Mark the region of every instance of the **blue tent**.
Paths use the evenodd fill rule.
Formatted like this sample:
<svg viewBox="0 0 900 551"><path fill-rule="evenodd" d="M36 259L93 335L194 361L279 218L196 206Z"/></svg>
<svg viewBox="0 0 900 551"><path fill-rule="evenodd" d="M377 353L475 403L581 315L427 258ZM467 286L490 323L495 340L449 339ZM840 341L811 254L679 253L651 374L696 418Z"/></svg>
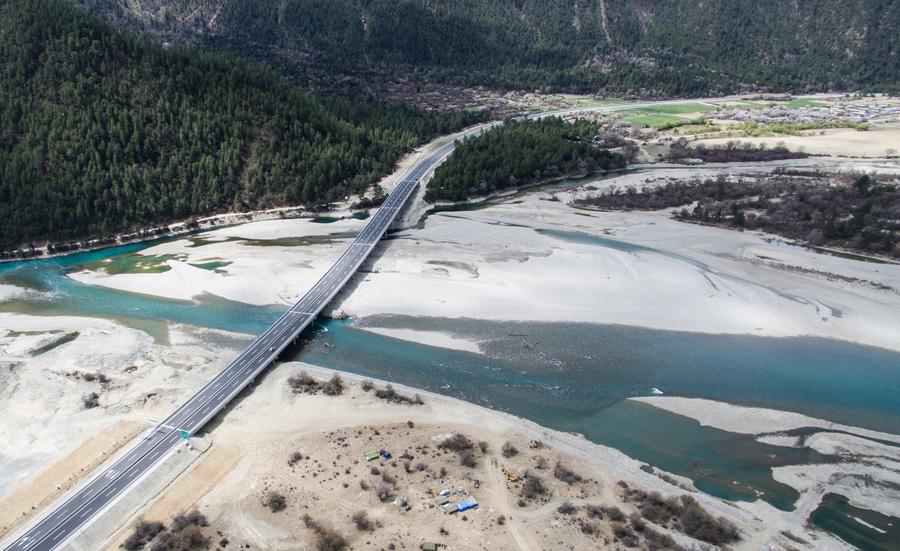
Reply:
<svg viewBox="0 0 900 551"><path fill-rule="evenodd" d="M476 508L479 504L475 498L470 496L464 500L460 501L457 505L457 510L460 512Z"/></svg>

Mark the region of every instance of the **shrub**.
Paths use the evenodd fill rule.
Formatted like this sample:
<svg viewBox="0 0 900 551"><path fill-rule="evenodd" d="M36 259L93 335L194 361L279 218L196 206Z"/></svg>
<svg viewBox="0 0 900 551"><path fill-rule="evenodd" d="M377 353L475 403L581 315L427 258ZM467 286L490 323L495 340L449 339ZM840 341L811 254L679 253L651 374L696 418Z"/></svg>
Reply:
<svg viewBox="0 0 900 551"><path fill-rule="evenodd" d="M496 520L497 524L501 526L505 525L506 520L504 515L499 515Z"/></svg>
<svg viewBox="0 0 900 551"><path fill-rule="evenodd" d="M304 514L302 519L306 527L313 530L316 534L315 543L315 548L319 551L341 551L347 547L347 541L337 531L323 526L312 518L309 514Z"/></svg>
<svg viewBox="0 0 900 551"><path fill-rule="evenodd" d="M291 455L288 461L288 466L294 466L298 463L303 460L303 456L301 452L295 450Z"/></svg>
<svg viewBox="0 0 900 551"><path fill-rule="evenodd" d="M582 533L590 535L593 534L597 531L597 527L595 523L587 521L582 521L580 525L580 530L581 528Z"/></svg>
<svg viewBox="0 0 900 551"><path fill-rule="evenodd" d="M482 454L486 453L488 451L489 447L489 446L488 442L484 441L478 441L478 446Z"/></svg>
<svg viewBox="0 0 900 551"><path fill-rule="evenodd" d="M150 551L189 551L196 549L207 548L211 539L204 535L199 526L191 524L184 527L178 531L162 532L152 546Z"/></svg>
<svg viewBox="0 0 900 551"><path fill-rule="evenodd" d="M567 501L565 501L557 508L557 512L561 514L569 515L574 513L578 510L574 505Z"/></svg>
<svg viewBox="0 0 900 551"><path fill-rule="evenodd" d="M173 532L179 532L189 526L205 527L208 526L208 520L203 514L196 510L191 510L193 511L180 513L173 517L170 526L170 530Z"/></svg>
<svg viewBox="0 0 900 551"><path fill-rule="evenodd" d="M601 508L606 517L615 522L623 522L625 519L625 515L618 507L614 506L605 506Z"/></svg>
<svg viewBox="0 0 900 551"><path fill-rule="evenodd" d="M679 520L679 524L684 533L699 540L719 546L739 540L738 529L729 521L723 518L714 518L706 511L690 496L682 496L684 508Z"/></svg>
<svg viewBox="0 0 900 551"><path fill-rule="evenodd" d="M648 526L643 531L646 547L650 551L656 551L666 549L681 549L670 535L664 534L653 529Z"/></svg>
<svg viewBox="0 0 900 551"><path fill-rule="evenodd" d="M375 489L375 493L378 498L381 502L385 502L389 500L393 497L393 492L392 487L385 483L383 483L378 485Z"/></svg>
<svg viewBox="0 0 900 551"><path fill-rule="evenodd" d="M343 393L344 388L344 384L340 376L336 373L322 386L322 390L324 394L331 396L339 395Z"/></svg>
<svg viewBox="0 0 900 551"><path fill-rule="evenodd" d="M477 461L474 455L471 450L465 450L459 454L460 464L465 467L469 468L473 468L477 466Z"/></svg>
<svg viewBox="0 0 900 551"><path fill-rule="evenodd" d="M285 496L275 492L270 492L267 497L265 501L265 505L274 513L282 511L287 508L287 502Z"/></svg>
<svg viewBox="0 0 900 551"><path fill-rule="evenodd" d="M92 392L82 397L83 407L86 409L91 409L95 408L99 406L99 396L97 392Z"/></svg>
<svg viewBox="0 0 900 551"><path fill-rule="evenodd" d="M582 477L570 469L564 466L560 463L557 463L553 471L554 477L570 485L583 481Z"/></svg>
<svg viewBox="0 0 900 551"><path fill-rule="evenodd" d="M140 521L135 527L133 532L126 539L122 545L127 551L136 551L141 549L160 533L166 529L161 522Z"/></svg>
<svg viewBox="0 0 900 551"><path fill-rule="evenodd" d="M529 476L525 481L521 490L522 496L528 499L533 499L539 496L547 495L548 491L540 477L534 476Z"/></svg>
<svg viewBox="0 0 900 551"><path fill-rule="evenodd" d="M586 513L589 518L596 518L600 519L604 517L603 508L600 506L591 504L587 504L585 508Z"/></svg>
<svg viewBox="0 0 900 551"><path fill-rule="evenodd" d="M366 511L358 511L352 515L351 519L358 530L362 531L366 531L370 532L374 530L374 524L368 517Z"/></svg>
<svg viewBox="0 0 900 551"><path fill-rule="evenodd" d="M631 526L635 531L639 532L643 532L647 527L646 523L643 519L639 511L636 511L631 514L629 518Z"/></svg>
<svg viewBox="0 0 900 551"><path fill-rule="evenodd" d="M367 392L373 389L375 384L371 381L369 380L365 380L361 383L361 387L363 391Z"/></svg>
<svg viewBox="0 0 900 551"><path fill-rule="evenodd" d="M645 496L640 502L639 509L645 519L660 525L666 525L674 518L681 514L683 507L676 498L663 498L657 491Z"/></svg>
<svg viewBox="0 0 900 551"><path fill-rule="evenodd" d="M314 394L319 390L320 386L318 382L305 371L301 371L301 372L289 378L288 383L289 387L296 393L307 393Z"/></svg>
<svg viewBox="0 0 900 551"><path fill-rule="evenodd" d="M375 390L375 395L377 398L385 400L392 403L404 404L421 405L424 403L419 395L417 394L412 398L397 393L389 383L384 389Z"/></svg>
<svg viewBox="0 0 900 551"><path fill-rule="evenodd" d="M501 449L502 456L506 458L510 458L516 456L519 452L517 448L509 442L505 442Z"/></svg>
<svg viewBox="0 0 900 551"><path fill-rule="evenodd" d="M456 452L461 452L465 450L470 450L474 448L474 445L472 441L464 435L457 433L445 439L437 445L438 448Z"/></svg>
<svg viewBox="0 0 900 551"><path fill-rule="evenodd" d="M317 551L341 551L347 548L347 542L339 533L331 529L323 529L318 532L315 543Z"/></svg>

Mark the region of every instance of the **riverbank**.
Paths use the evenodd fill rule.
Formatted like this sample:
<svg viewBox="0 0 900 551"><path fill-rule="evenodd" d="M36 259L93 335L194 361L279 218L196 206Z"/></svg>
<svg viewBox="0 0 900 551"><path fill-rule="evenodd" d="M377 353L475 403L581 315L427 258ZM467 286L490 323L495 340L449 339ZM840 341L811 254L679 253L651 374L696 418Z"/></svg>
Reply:
<svg viewBox="0 0 900 551"><path fill-rule="evenodd" d="M602 186L624 186L674 174L683 177L747 170L745 164L731 167L673 168L630 173L543 188L465 210L433 213L420 224L390 235L331 305L332 312L364 316L387 314L493 320L583 322L699 332L772 336L817 336L900 350L900 266L867 262L823 254L761 234L687 224L672 220L668 212L591 212L573 208L567 203ZM364 222L352 218L325 224L300 219L265 221L204 232L188 239L174 240L139 251L142 257L159 259L166 269L160 273L106 273L102 264L69 275L80 282L127 291L190 301L206 293L253 304L291 304L337 258ZM196 266L219 261L230 262L211 271Z"/></svg>
<svg viewBox="0 0 900 551"><path fill-rule="evenodd" d="M900 461L900 436L892 434L843 425L794 413L761 408L753 408L701 399L659 396L634 398L632 400L649 404L660 409L697 420L700 424L735 433L752 435L760 441L783 446L810 448L823 454L838 457L839 461L825 464L784 466L773 468L773 478L796 489L800 494L796 509L790 515L809 516L820 505L826 494L835 493L845 496L851 505L900 519L900 477L895 468Z"/></svg>

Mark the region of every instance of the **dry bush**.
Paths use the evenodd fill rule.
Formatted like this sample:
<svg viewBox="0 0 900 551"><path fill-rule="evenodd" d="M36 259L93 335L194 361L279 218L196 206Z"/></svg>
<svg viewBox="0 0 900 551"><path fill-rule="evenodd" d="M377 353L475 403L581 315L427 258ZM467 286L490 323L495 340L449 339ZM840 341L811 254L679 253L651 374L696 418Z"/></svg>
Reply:
<svg viewBox="0 0 900 551"><path fill-rule="evenodd" d="M569 515L574 513L578 510L574 505L567 501L565 501L557 508L557 512L561 514Z"/></svg>
<svg viewBox="0 0 900 551"><path fill-rule="evenodd" d="M629 516L629 520L632 528L637 532L643 532L647 527L646 523L643 519L641 514L639 511L635 511Z"/></svg>
<svg viewBox="0 0 900 551"><path fill-rule="evenodd" d="M82 397L83 408L87 409L91 409L95 408L99 406L99 394L95 392L92 392Z"/></svg>
<svg viewBox="0 0 900 551"><path fill-rule="evenodd" d="M505 442L501 449L502 456L506 458L510 458L516 456L519 452L517 448L510 442Z"/></svg>
<svg viewBox="0 0 900 551"><path fill-rule="evenodd" d="M522 497L529 499L533 499L537 497L547 495L548 490L540 477L533 475L527 477L521 491Z"/></svg>
<svg viewBox="0 0 900 551"><path fill-rule="evenodd" d="M465 450L459 454L460 464L465 467L469 468L473 468L477 466L477 461L474 454L471 450Z"/></svg>
<svg viewBox="0 0 900 551"><path fill-rule="evenodd" d="M385 502L389 500L393 497L393 490L391 486L385 483L383 483L378 485L375 489L375 494L381 502Z"/></svg>
<svg viewBox="0 0 900 551"><path fill-rule="evenodd" d="M459 452L466 450L470 450L474 448L474 444L469 438L462 434L457 433L445 439L437 445L438 449L442 449L450 451Z"/></svg>
<svg viewBox="0 0 900 551"><path fill-rule="evenodd" d="M322 385L322 390L324 394L331 396L342 395L344 388L344 384L340 376L336 372L327 382Z"/></svg>
<svg viewBox="0 0 900 551"><path fill-rule="evenodd" d="M361 389L366 392L367 392L371 391L374 387L374 383L370 380L364 380L361 384Z"/></svg>
<svg viewBox="0 0 900 551"><path fill-rule="evenodd" d="M288 379L288 384L294 393L304 393L315 394L320 389L320 384L314 378L304 371L301 372L293 376Z"/></svg>
<svg viewBox="0 0 900 551"><path fill-rule="evenodd" d="M363 531L369 532L374 531L375 525L368 517L366 511L358 511L353 514L351 518L354 524L358 530Z"/></svg>
<svg viewBox="0 0 900 551"><path fill-rule="evenodd" d="M623 522L626 518L624 513L616 506L602 506L601 509L605 515L610 521L619 522Z"/></svg>
<svg viewBox="0 0 900 551"><path fill-rule="evenodd" d="M603 507L591 504L587 504L585 508L586 513L589 518L596 518L600 519L604 517Z"/></svg>
<svg viewBox="0 0 900 551"><path fill-rule="evenodd" d="M178 532L189 526L205 527L208 526L208 520L203 514L196 510L192 510L192 511L180 513L173 517L170 526L170 530L173 532Z"/></svg>
<svg viewBox="0 0 900 551"><path fill-rule="evenodd" d="M286 497L276 492L270 492L267 496L265 501L265 505L274 513L282 511L287 507Z"/></svg>
<svg viewBox="0 0 900 551"><path fill-rule="evenodd" d="M195 525L189 525L176 532L170 531L161 533L153 543L151 547L151 551L191 551L197 549L204 549L208 548L210 542L210 538L203 534L199 526Z"/></svg>
<svg viewBox="0 0 900 551"><path fill-rule="evenodd" d="M739 537L739 533L736 527L729 521L723 517L715 518L705 510L691 496L681 496L684 507L679 519L679 525L684 533L696 539L719 546L737 541Z"/></svg>
<svg viewBox="0 0 900 551"><path fill-rule="evenodd" d="M397 393L389 383L384 389L379 389L375 391L375 395L377 398L385 400L392 403L417 405L421 405L424 403L419 395L417 393L413 398Z"/></svg>
<svg viewBox="0 0 900 551"><path fill-rule="evenodd" d="M140 521L135 527L133 532L128 536L122 545L127 551L136 551L141 549L160 533L166 529L162 522L158 522Z"/></svg>
<svg viewBox="0 0 900 551"><path fill-rule="evenodd" d="M487 453L489 446L488 442L484 441L478 441L478 446L482 454Z"/></svg>
<svg viewBox="0 0 900 551"><path fill-rule="evenodd" d="M315 544L317 551L340 551L345 550L348 544L341 534L332 529L324 528L318 532Z"/></svg>
<svg viewBox="0 0 900 551"><path fill-rule="evenodd" d="M560 463L557 463L553 472L555 478L564 482L569 485L582 481L583 479L580 475L571 470Z"/></svg>
<svg viewBox="0 0 900 551"><path fill-rule="evenodd" d="M648 526L643 531L645 546L648 551L658 551L667 549L674 550L680 550L681 548L670 535L656 531Z"/></svg>
<svg viewBox="0 0 900 551"><path fill-rule="evenodd" d="M637 535L627 526L620 523L613 524L613 533L616 539L622 543L625 547L636 547L639 545L640 541Z"/></svg>
<svg viewBox="0 0 900 551"><path fill-rule="evenodd" d="M295 450L291 455L288 461L288 466L294 466L303 460L303 456L301 452Z"/></svg>
<svg viewBox="0 0 900 551"><path fill-rule="evenodd" d="M315 543L315 547L317 551L340 551L345 550L348 544L342 535L333 529L325 527L315 520L308 514L304 514L302 519L306 527L313 530L316 534Z"/></svg>
<svg viewBox="0 0 900 551"><path fill-rule="evenodd" d="M594 522L586 521L582 521L580 525L580 530L581 528L582 533L590 535L595 533L598 529L596 524Z"/></svg>

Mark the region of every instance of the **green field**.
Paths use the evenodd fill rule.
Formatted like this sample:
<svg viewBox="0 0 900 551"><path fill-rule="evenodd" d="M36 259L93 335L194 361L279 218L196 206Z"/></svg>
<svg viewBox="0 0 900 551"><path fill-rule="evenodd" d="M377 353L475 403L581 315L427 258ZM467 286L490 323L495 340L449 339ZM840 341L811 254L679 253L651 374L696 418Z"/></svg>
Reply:
<svg viewBox="0 0 900 551"><path fill-rule="evenodd" d="M676 123L685 120L684 118L670 115L658 114L641 114L633 113L629 111L622 112L624 120L634 126L641 126L660 127L672 123Z"/></svg>
<svg viewBox="0 0 900 551"><path fill-rule="evenodd" d="M675 123L682 123L687 120L691 120L693 117L686 117L682 115L713 111L718 107L697 103L686 103L684 104L663 105L652 107L645 107L619 111L619 115L626 121L632 125L639 126L659 127Z"/></svg>
<svg viewBox="0 0 900 551"><path fill-rule="evenodd" d="M762 109L768 106L768 105L764 103L746 101L744 102L737 102L721 104L720 107L724 108L739 109Z"/></svg>
<svg viewBox="0 0 900 551"><path fill-rule="evenodd" d="M785 103L785 106L791 108L814 107L827 106L828 104L824 102L806 99L796 99Z"/></svg>
<svg viewBox="0 0 900 551"><path fill-rule="evenodd" d="M641 114L662 114L673 115L704 112L716 110L717 106L697 103L681 103L677 104L662 105L658 106L638 108L628 111Z"/></svg>

